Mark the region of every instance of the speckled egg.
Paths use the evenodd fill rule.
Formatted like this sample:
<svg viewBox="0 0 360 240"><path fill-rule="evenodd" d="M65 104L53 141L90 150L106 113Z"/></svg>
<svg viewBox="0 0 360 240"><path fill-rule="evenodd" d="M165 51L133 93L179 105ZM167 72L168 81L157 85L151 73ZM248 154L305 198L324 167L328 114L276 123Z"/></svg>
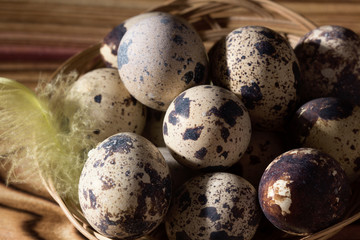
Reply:
<svg viewBox="0 0 360 240"><path fill-rule="evenodd" d="M349 29L339 26L330 26L322 26L311 31L304 36L299 42L295 48L295 52L299 61L301 70L303 77L299 86L302 103L318 98L325 97L337 97L342 98L360 105L360 36Z"/></svg>
<svg viewBox="0 0 360 240"><path fill-rule="evenodd" d="M261 208L268 220L278 228L291 234L298 235L307 235L321 230L341 220L345 213L350 203L351 189L345 173L337 161L328 155L311 148L301 148L288 151L277 157L266 169L261 179L258 191L260 204Z"/></svg>
<svg viewBox="0 0 360 240"><path fill-rule="evenodd" d="M261 211L258 205L257 197L257 193L254 187L244 179L234 174L218 172L200 175L189 180L176 192L165 221L165 226L169 240L188 239L205 240L214 239L235 239L250 240L254 235L258 226L261 216Z"/></svg>
<svg viewBox="0 0 360 240"><path fill-rule="evenodd" d="M291 135L296 146L317 148L330 155L340 162L348 177L352 181L356 180L360 175L360 141L359 137L360 125L360 106L354 106L347 102L336 98L318 98L306 103L299 108L294 117L291 124Z"/></svg>
<svg viewBox="0 0 360 240"><path fill-rule="evenodd" d="M264 171L269 164L278 156L288 150L285 142L286 140L285 136L277 132L263 131L253 131L252 133L250 142L247 149L244 154L229 170L231 172L239 175L243 177L248 181L254 186L257 187Z"/></svg>
<svg viewBox="0 0 360 240"><path fill-rule="evenodd" d="M226 88L237 94L242 100L249 111L252 121L254 129L267 130L281 130L288 117L294 109L297 99L297 87L300 76L299 66L294 52L288 41L275 31L261 26L248 26L239 28L231 32L224 38L217 42L209 52L211 79L215 84Z"/></svg>
<svg viewBox="0 0 360 240"><path fill-rule="evenodd" d="M101 45L100 50L100 55L102 58L104 62L107 67L117 68L118 64L117 63L117 55L118 47L122 38L129 28L131 27L140 21L146 18L152 16L161 15L164 13L158 12L147 12L135 16L130 18L126 20L122 23L113 28L104 38Z"/></svg>
<svg viewBox="0 0 360 240"><path fill-rule="evenodd" d="M88 157L81 174L79 184L79 199L80 205L85 217L92 227L104 236L112 238L123 239L135 239L148 233L157 227L163 220L169 206L171 194L171 182L169 169L163 157L157 148L148 140L134 133L119 133L106 139L95 148L88 153Z"/></svg>
<svg viewBox="0 0 360 240"><path fill-rule="evenodd" d="M218 171L229 167L235 163L245 152L249 143L251 135L251 121L247 110L239 98L233 93L221 87L208 85L203 85L190 88L176 97L167 110L164 118L163 129L164 140L166 145L175 159L185 166L194 169L200 169L206 171Z"/></svg>
<svg viewBox="0 0 360 240"><path fill-rule="evenodd" d="M201 39L198 34L191 25L184 20L169 14L164 14L160 16L154 16L144 19L133 26L126 32L121 41L118 50L118 67L120 76L125 85L128 90L134 97L145 105L156 110L165 111L173 99L184 90L196 85L202 84L207 82L207 72L208 60L205 48Z"/></svg>
<svg viewBox="0 0 360 240"><path fill-rule="evenodd" d="M106 68L99 68L91 71L81 76L70 88L65 101L66 106L64 112L70 123L70 128L77 128L77 124L81 124L85 125L89 132L89 136L99 142L112 135L119 132L134 132L139 134L143 131L146 121L146 107L130 95L121 81L118 73L116 69ZM81 122L75 120L80 116Z"/></svg>

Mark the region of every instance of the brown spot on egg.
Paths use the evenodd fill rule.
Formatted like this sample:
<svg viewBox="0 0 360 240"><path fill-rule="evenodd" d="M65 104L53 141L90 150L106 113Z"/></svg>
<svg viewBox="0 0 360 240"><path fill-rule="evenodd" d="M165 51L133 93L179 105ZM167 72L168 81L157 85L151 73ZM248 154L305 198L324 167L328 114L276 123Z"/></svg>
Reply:
<svg viewBox="0 0 360 240"><path fill-rule="evenodd" d="M237 218L235 219L243 218L244 216L244 210L243 208L239 208L235 206L236 207L231 208L231 210L230 210L233 215L233 217Z"/></svg>
<svg viewBox="0 0 360 240"><path fill-rule="evenodd" d="M213 114L218 117L223 119L225 122L231 126L234 126L236 123L236 118L243 115L243 109L234 101L230 99L231 100L227 100L223 105L222 104L219 108L213 107L206 113L207 116L211 116Z"/></svg>
<svg viewBox="0 0 360 240"><path fill-rule="evenodd" d="M103 43L110 46L115 46L110 48L113 50L111 51L113 55L117 55L117 53L118 47L122 37L125 33L127 30L123 23L122 23L118 25L111 31L106 35L103 41Z"/></svg>
<svg viewBox="0 0 360 240"><path fill-rule="evenodd" d="M201 160L205 158L203 157L205 157L207 153L207 149L204 147L195 152L195 156L196 158Z"/></svg>
<svg viewBox="0 0 360 240"><path fill-rule="evenodd" d="M100 104L102 99L102 95L100 93L98 96L97 94L94 98L94 100L95 102Z"/></svg>
<svg viewBox="0 0 360 240"><path fill-rule="evenodd" d="M263 99L263 95L262 95L260 87L254 82L253 83L252 81L251 86L242 86L241 89L241 93L242 99L245 105L248 109L254 109L257 102Z"/></svg>
<svg viewBox="0 0 360 240"><path fill-rule="evenodd" d="M277 51L275 49L269 42L265 41L261 41L254 44L255 47L258 51L261 56L265 54L271 56Z"/></svg>
<svg viewBox="0 0 360 240"><path fill-rule="evenodd" d="M189 98L186 98L184 97L186 93L183 93L177 97L174 102L175 111L175 115L176 114L183 117L188 118L190 113L190 102Z"/></svg>
<svg viewBox="0 0 360 240"><path fill-rule="evenodd" d="M129 46L133 43L132 42L130 39L130 41L121 43L119 46L118 51L117 57L118 61L118 69L121 69L123 65L125 65L129 63L129 61L128 54L127 54Z"/></svg>
<svg viewBox="0 0 360 240"><path fill-rule="evenodd" d="M221 136L225 143L226 143L228 138L230 134L230 132L228 128L224 127L222 127L221 130Z"/></svg>
<svg viewBox="0 0 360 240"><path fill-rule="evenodd" d="M102 144L99 148L104 148L106 151L106 157L110 156L115 152L126 153L130 153L131 149L134 149L134 145L133 141L136 141L129 136L125 134L117 134L119 135L111 136L109 139L109 140Z"/></svg>
<svg viewBox="0 0 360 240"><path fill-rule="evenodd" d="M202 131L204 128L204 126L198 126L200 127L191 128L187 128L184 133L183 136L183 140L190 140L188 139L196 141L200 136Z"/></svg>
<svg viewBox="0 0 360 240"><path fill-rule="evenodd" d="M182 80L187 84L188 84L194 79L194 75L193 71L188 71L188 72L184 74L184 76L180 79Z"/></svg>
<svg viewBox="0 0 360 240"><path fill-rule="evenodd" d="M103 176L99 179L101 180L103 184L102 186L102 190L107 190L113 188L115 186L115 182L114 179L111 178L107 176Z"/></svg>
<svg viewBox="0 0 360 240"><path fill-rule="evenodd" d="M164 121L163 128L163 133L164 135L168 135L167 123L165 122Z"/></svg>
<svg viewBox="0 0 360 240"><path fill-rule="evenodd" d="M213 222L219 220L221 216L221 215L217 213L217 211L215 207L205 207L207 208L203 208L200 210L199 217L203 218L207 218L211 221Z"/></svg>
<svg viewBox="0 0 360 240"><path fill-rule="evenodd" d="M98 208L97 207L96 197L93 192L94 191L90 189L89 191L88 189L88 193L90 194L88 194L90 202L90 207L94 209Z"/></svg>

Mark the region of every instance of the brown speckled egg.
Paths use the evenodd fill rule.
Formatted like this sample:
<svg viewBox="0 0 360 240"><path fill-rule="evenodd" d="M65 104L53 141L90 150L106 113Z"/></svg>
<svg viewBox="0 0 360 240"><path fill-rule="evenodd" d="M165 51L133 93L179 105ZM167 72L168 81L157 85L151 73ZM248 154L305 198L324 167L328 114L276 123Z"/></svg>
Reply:
<svg viewBox="0 0 360 240"><path fill-rule="evenodd" d="M254 129L269 130L281 130L289 115L294 109L297 99L297 86L300 76L300 72L297 59L293 50L287 40L273 30L259 26L248 26L234 30L224 38L215 44L213 48L209 52L211 79L215 84L226 88L237 94L242 100L249 111L252 121Z"/></svg>
<svg viewBox="0 0 360 240"><path fill-rule="evenodd" d="M263 211L268 220L278 228L291 234L298 235L307 235L326 228L342 219L348 207L351 194L351 189L345 173L337 161L328 155L314 149L308 148L301 148L288 151L277 157L266 169L261 179L258 191L260 204Z"/></svg>
<svg viewBox="0 0 360 240"><path fill-rule="evenodd" d="M102 142L95 148L88 153L88 157L81 174L79 184L79 201L85 217L92 227L97 231L103 235L111 238L124 239L135 239L148 233L157 227L163 220L168 209L171 195L171 181L168 167L163 157L157 148L148 140L134 133L119 133L108 138Z"/></svg>
<svg viewBox="0 0 360 240"><path fill-rule="evenodd" d="M170 150L175 159L184 165L190 168L208 171L224 169L234 164L244 153L249 143L251 134L251 123L248 112L239 98L233 93L221 87L208 85L203 85L191 88L183 92L177 97L176 97L167 110L164 118L163 129L164 140L166 145Z"/></svg>
<svg viewBox="0 0 360 240"><path fill-rule="evenodd" d="M254 187L244 179L234 174L218 172L200 175L191 179L179 188L174 197L165 221L165 226L169 240L188 239L205 240L214 239L235 239L250 240L254 235L259 223L261 216L261 211L258 205L257 197L257 193Z"/></svg>
<svg viewBox="0 0 360 240"><path fill-rule="evenodd" d="M291 134L296 146L305 147L311 147L321 150L335 158L341 165L350 180L353 181L360 176L360 141L359 137L360 129L360 107L352 105L342 100L335 98L319 98L308 102L301 106L296 113L291 123Z"/></svg>
<svg viewBox="0 0 360 240"><path fill-rule="evenodd" d="M118 67L121 78L129 92L138 100L147 106L161 111L165 111L173 99L184 90L196 85L202 84L207 82L207 71L208 61L206 51L202 41L198 34L191 25L184 20L169 14L149 17L139 22L130 28L123 37L118 48Z"/></svg>
<svg viewBox="0 0 360 240"><path fill-rule="evenodd" d="M286 151L287 149L285 142L285 137L281 134L276 132L264 131L253 131L251 137L249 145L243 156L241 157L239 161L230 168L229 171L235 174L237 174L243 177L250 182L253 186L257 187L264 171L269 164L278 156Z"/></svg>
<svg viewBox="0 0 360 240"><path fill-rule="evenodd" d="M322 26L311 31L304 36L299 42L295 48L295 52L299 61L300 67L303 77L299 86L299 93L303 104L316 98L327 97L337 97L342 98L360 105L360 36L349 29L339 26L329 26Z"/></svg>
<svg viewBox="0 0 360 240"><path fill-rule="evenodd" d="M82 116L80 124L84 124L89 131L89 136L93 138L99 142L112 135L119 132L134 132L139 134L142 132L146 122L146 107L130 95L121 81L118 73L116 69L106 68L100 68L87 73L83 75L71 86L66 98L66 103L65 114L69 120L71 128L76 128L73 123L79 123L72 120L80 115Z"/></svg>
<svg viewBox="0 0 360 240"><path fill-rule="evenodd" d="M135 16L130 18L126 20L122 23L113 28L104 38L100 48L100 55L102 58L104 62L107 67L117 68L118 64L117 63L117 55L118 47L122 38L128 29L134 25L138 22L148 17L162 14L164 13L158 12L147 12Z"/></svg>

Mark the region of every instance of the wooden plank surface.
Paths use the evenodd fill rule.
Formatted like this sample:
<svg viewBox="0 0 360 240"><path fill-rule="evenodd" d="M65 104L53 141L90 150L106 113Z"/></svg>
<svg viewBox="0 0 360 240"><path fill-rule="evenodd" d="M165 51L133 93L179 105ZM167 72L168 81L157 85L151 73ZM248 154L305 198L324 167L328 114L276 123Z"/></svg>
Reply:
<svg viewBox="0 0 360 240"><path fill-rule="evenodd" d="M61 63L74 54L98 42L115 26L130 17L142 12L163 2L162 0L43 0L0 0L0 77L6 77L20 81L33 88L40 78L47 78ZM35 178L35 186L30 184L5 187L4 180L0 181L0 240L11 239L84 239L81 234L76 231L57 205L53 202ZM360 0L346 0L342 1L334 0L276 0L281 4L303 15L318 25L334 24L345 26L360 34ZM333 238L333 240L348 239L360 239L360 222L358 221L346 228Z"/></svg>

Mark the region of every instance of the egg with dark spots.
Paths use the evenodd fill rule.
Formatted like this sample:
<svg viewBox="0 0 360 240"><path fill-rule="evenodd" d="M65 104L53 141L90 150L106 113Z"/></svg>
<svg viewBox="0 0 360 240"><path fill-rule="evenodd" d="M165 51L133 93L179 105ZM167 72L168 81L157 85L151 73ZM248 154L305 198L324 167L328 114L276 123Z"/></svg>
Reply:
<svg viewBox="0 0 360 240"><path fill-rule="evenodd" d="M236 29L220 40L210 49L209 55L210 73L211 79L215 85L221 86L230 90L239 96L249 111L252 121L254 129L271 131L276 130L283 130L285 124L295 108L298 97L297 94L298 83L300 79L300 71L297 58L292 48L287 40L278 33L268 28L259 26L248 26Z"/></svg>
<svg viewBox="0 0 360 240"><path fill-rule="evenodd" d="M93 138L95 141L99 142L112 135L119 132L134 132L139 134L143 131L146 121L146 115L147 111L146 107L131 96L120 79L117 69L107 68L100 68L91 71L79 77L70 87L68 92L66 93L64 114L68 120L70 131L75 131L79 128L85 128L89 133L89 137ZM79 124L79 118L82 118ZM81 126L76 125L81 124Z"/></svg>
<svg viewBox="0 0 360 240"><path fill-rule="evenodd" d="M306 103L299 108L294 116L290 125L290 132L295 146L304 147L311 147L321 150L335 158L342 166L351 182L360 177L360 143L359 139L360 119L360 107L338 98L327 97L329 98L320 98L312 100Z"/></svg>
<svg viewBox="0 0 360 240"><path fill-rule="evenodd" d="M107 33L102 42L100 49L100 55L105 63L106 67L117 68L118 64L117 63L117 54L119 45L122 38L127 31L134 25L140 21L146 18L152 16L161 15L164 13L158 12L147 12L135 16L130 18L126 20L122 23L114 27L111 31Z"/></svg>
<svg viewBox="0 0 360 240"><path fill-rule="evenodd" d="M266 169L261 179L258 190L260 205L262 210L269 221L281 230L294 235L306 235L320 231L342 220L349 206L351 194L351 187L344 171L336 160L330 156L318 150L311 148L301 148L288 151L282 154L273 160Z"/></svg>
<svg viewBox="0 0 360 240"><path fill-rule="evenodd" d="M233 173L241 176L251 183L254 187L258 186L262 175L267 166L278 156L283 153L288 149L285 142L285 135L277 132L263 131L253 131L251 137L249 145L243 156L228 170Z"/></svg>
<svg viewBox="0 0 360 240"><path fill-rule="evenodd" d="M168 165L159 150L149 141L140 135L133 133L119 133L108 138L89 151L87 160L81 173L78 192L80 205L86 219L93 228L103 236L119 239L136 239L147 234L156 228L163 220L169 207L172 187L170 174Z"/></svg>
<svg viewBox="0 0 360 240"><path fill-rule="evenodd" d="M204 174L192 178L186 182L176 191L171 205L165 221L165 227L169 240L190 239L205 240L214 239L235 239L250 240L254 235L258 227L261 216L261 211L258 204L257 197L257 193L254 187L244 179L234 174L221 172Z"/></svg>
<svg viewBox="0 0 360 240"><path fill-rule="evenodd" d="M344 99L360 106L360 36L351 30L341 26L328 25L316 28L304 35L295 48L295 52L299 61L301 70L303 77L299 86L299 92L302 103L318 98L325 97L336 97Z"/></svg>
<svg viewBox="0 0 360 240"><path fill-rule="evenodd" d="M208 59L204 45L199 35L193 27L186 21L180 18L164 12L162 15L152 16L144 19L130 28L123 37L118 48L118 67L121 78L129 92L138 100L148 107L161 111L165 111L173 99L183 91L196 85L207 83Z"/></svg>
<svg viewBox="0 0 360 240"><path fill-rule="evenodd" d="M200 169L206 171L217 171L225 169L234 164L245 151L249 143L251 134L251 121L247 110L243 103L235 94L228 90L217 86L204 85L192 87L183 92L173 100L166 112L163 124L163 134L165 143L174 157L180 164L193 169Z"/></svg>

